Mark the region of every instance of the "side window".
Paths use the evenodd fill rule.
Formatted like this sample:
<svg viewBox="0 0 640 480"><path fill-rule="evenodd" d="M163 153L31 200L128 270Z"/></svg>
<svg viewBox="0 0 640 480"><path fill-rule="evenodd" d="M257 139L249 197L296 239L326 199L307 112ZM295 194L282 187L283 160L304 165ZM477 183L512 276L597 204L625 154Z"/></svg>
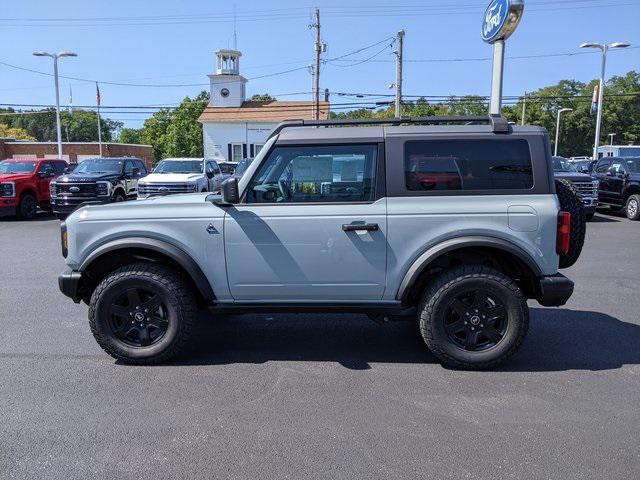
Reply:
<svg viewBox="0 0 640 480"><path fill-rule="evenodd" d="M211 166L214 172L214 175L220 175L221 173L220 168L217 163L218 162L211 162Z"/></svg>
<svg viewBox="0 0 640 480"><path fill-rule="evenodd" d="M339 145L341 146L279 147L274 149L255 174L247 189L247 203L359 202L375 200L377 145Z"/></svg>
<svg viewBox="0 0 640 480"><path fill-rule="evenodd" d="M139 176L144 176L148 174L145 164L141 160L137 160L135 161L135 165L139 170Z"/></svg>
<svg viewBox="0 0 640 480"><path fill-rule="evenodd" d="M62 175L67 167L68 166L64 163L60 162L54 162L53 165L54 174L57 176Z"/></svg>
<svg viewBox="0 0 640 480"><path fill-rule="evenodd" d="M126 160L124 169L126 177L127 176L132 176L133 172L133 162L129 161L127 161Z"/></svg>
<svg viewBox="0 0 640 480"><path fill-rule="evenodd" d="M606 173L611 162L610 160L602 160L597 163L595 170L596 173Z"/></svg>
<svg viewBox="0 0 640 480"><path fill-rule="evenodd" d="M407 190L421 192L468 190L498 190L529 189L533 188L533 174L528 142L522 139L513 140L447 140L409 141L405 143L404 158L405 183Z"/></svg>
<svg viewBox="0 0 640 480"><path fill-rule="evenodd" d="M47 163L42 163L40 169L40 173L45 175L47 176L51 176L54 174L54 170L52 164L49 162L45 162Z"/></svg>
<svg viewBox="0 0 640 480"><path fill-rule="evenodd" d="M614 160L609 170L610 171L611 171L615 173L624 173L625 169L621 160L616 160L615 162Z"/></svg>

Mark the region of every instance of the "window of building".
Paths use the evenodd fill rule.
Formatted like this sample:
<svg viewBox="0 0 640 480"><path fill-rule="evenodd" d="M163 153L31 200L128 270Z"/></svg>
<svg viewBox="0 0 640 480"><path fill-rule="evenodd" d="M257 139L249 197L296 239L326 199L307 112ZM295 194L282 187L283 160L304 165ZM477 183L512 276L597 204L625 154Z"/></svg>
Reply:
<svg viewBox="0 0 640 480"><path fill-rule="evenodd" d="M266 161L262 164L249 185L247 200L250 203L354 202L373 201L375 197L375 186L377 147L373 145L343 145L339 146L278 147L273 150Z"/></svg>
<svg viewBox="0 0 640 480"><path fill-rule="evenodd" d="M404 163L406 188L411 191L429 192L434 191L470 190L500 190L531 189L533 185L533 173L528 141L520 139L495 141L478 139L480 140L443 140L411 141L405 142L405 156Z"/></svg>
<svg viewBox="0 0 640 480"><path fill-rule="evenodd" d="M264 146L264 143L254 143L253 146L253 156L256 156Z"/></svg>
<svg viewBox="0 0 640 480"><path fill-rule="evenodd" d="M228 160L232 161L237 162L241 161L244 157L243 152L243 147L244 147L242 143L232 143L231 146L231 158Z"/></svg>

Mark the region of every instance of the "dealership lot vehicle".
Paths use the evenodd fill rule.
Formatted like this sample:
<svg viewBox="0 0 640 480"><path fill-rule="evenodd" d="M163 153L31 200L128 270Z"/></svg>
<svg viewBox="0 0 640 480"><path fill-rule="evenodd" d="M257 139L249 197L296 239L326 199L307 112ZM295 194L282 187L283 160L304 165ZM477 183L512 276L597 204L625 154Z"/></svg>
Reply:
<svg viewBox="0 0 640 480"><path fill-rule="evenodd" d="M38 206L46 210L50 210L50 181L64 173L68 166L67 161L55 159L9 159L0 161L0 216L16 215L20 218L31 219L35 217Z"/></svg>
<svg viewBox="0 0 640 480"><path fill-rule="evenodd" d="M587 220L591 220L595 213L598 202L598 193L599 181L585 173L581 173L577 169L577 167L562 157L553 157L553 168L555 178L570 183L578 192L583 203L585 215Z"/></svg>
<svg viewBox="0 0 640 480"><path fill-rule="evenodd" d="M216 159L190 158L167 158L158 163L151 174L140 179L138 186L138 198L142 199L158 195L164 195L178 193L209 192L218 192L221 184L225 177Z"/></svg>
<svg viewBox="0 0 640 480"><path fill-rule="evenodd" d="M89 303L90 324L97 342L110 354L123 361L142 364L167 361L186 345L199 305L211 305L218 313L281 310L304 311L358 311L385 319L395 317L418 318L425 343L444 364L473 369L493 367L518 351L528 329L527 297L553 307L564 304L573 292L573 283L557 271L565 254L573 255L566 267L578 258L571 252L570 213L558 211L565 195L556 196L546 130L535 127L510 127L503 117L438 117L376 121L307 122L293 121L281 124L241 179L229 178L223 185L223 196L196 194L158 198L127 205L82 208L62 225L63 253L69 268L59 276L60 289L69 297ZM428 125L452 122L481 122L475 125ZM300 129L309 125L346 128Z"/></svg>
<svg viewBox="0 0 640 480"><path fill-rule="evenodd" d="M233 175L234 174L239 162L223 161L219 161L218 164L225 178L225 179Z"/></svg>
<svg viewBox="0 0 640 480"><path fill-rule="evenodd" d="M148 173L143 161L133 157L117 158L106 157L88 159L83 161L71 172L51 182L50 187L51 204L53 212L60 218L64 218L82 205L92 204L96 205L114 202L120 202L136 198L139 179Z"/></svg>
<svg viewBox="0 0 640 480"><path fill-rule="evenodd" d="M600 203L608 206L614 210L618 210L623 209L627 217L632 220L640 220L640 157L606 157L600 159L596 165L593 172L593 176L599 180L599 189Z"/></svg>

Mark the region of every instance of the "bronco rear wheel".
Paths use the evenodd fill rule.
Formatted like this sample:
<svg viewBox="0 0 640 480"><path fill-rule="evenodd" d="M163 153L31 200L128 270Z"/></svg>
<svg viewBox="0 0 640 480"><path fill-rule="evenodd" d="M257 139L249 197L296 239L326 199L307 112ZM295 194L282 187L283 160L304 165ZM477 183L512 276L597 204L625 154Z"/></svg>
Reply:
<svg viewBox="0 0 640 480"><path fill-rule="evenodd" d="M164 266L151 263L138 263L125 266L107 275L100 283L92 295L89 307L89 321L92 332L99 345L114 358L129 364L152 364L166 361L177 355L187 342L197 314L196 302L193 293L176 272Z"/></svg>
<svg viewBox="0 0 640 480"><path fill-rule="evenodd" d="M441 274L426 288L419 309L419 318L420 330L424 340L430 350L443 364L456 368L479 370L494 367L514 354L520 347L528 331L529 313L525 298L517 285L507 276L491 268L480 266L466 266L452 269Z"/></svg>

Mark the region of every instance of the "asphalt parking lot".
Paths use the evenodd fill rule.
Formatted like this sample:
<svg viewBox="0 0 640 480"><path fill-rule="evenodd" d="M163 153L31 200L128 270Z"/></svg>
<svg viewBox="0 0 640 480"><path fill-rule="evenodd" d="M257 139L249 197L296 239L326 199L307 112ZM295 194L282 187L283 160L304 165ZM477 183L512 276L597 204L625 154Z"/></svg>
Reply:
<svg viewBox="0 0 640 480"><path fill-rule="evenodd" d="M236 316L223 319L202 319L190 355L170 366L134 367L118 364L100 350L89 332L84 304L76 305L58 292L56 276L62 268L57 220L45 215L32 222L0 221L0 264L3 277L0 292L0 478L253 478L268 479L293 478L528 478L640 478L640 260L640 224L619 216L598 214L588 225L586 245L579 263L564 273L576 282L576 292L568 305L557 310L533 306L530 333L522 351L503 368L490 372L459 372L442 368L424 347L414 324L398 323L380 326L361 316L281 315Z"/></svg>

